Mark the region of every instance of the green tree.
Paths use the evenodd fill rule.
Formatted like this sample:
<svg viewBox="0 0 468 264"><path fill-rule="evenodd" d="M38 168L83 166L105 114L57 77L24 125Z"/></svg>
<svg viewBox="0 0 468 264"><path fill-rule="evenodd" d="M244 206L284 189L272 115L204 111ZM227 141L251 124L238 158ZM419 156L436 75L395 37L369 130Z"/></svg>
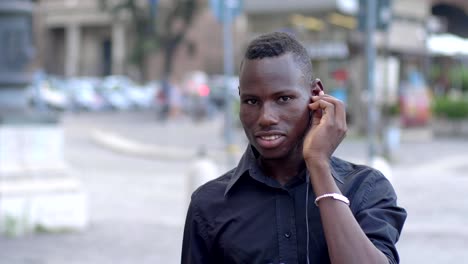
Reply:
<svg viewBox="0 0 468 264"><path fill-rule="evenodd" d="M122 0L118 2L109 0L100 0L101 9L111 12L117 18L121 12L127 12L130 16L130 22L135 36L133 48L130 55L130 62L136 65L142 75L143 79L146 79L145 72L145 68L146 60L150 54L157 51L163 53L162 80L167 81L172 73L174 64L174 56L179 48L183 45L187 45L189 51L195 52L194 44L186 38L187 33L202 6L202 0L175 0L165 1L149 0L145 1L131 0Z"/></svg>

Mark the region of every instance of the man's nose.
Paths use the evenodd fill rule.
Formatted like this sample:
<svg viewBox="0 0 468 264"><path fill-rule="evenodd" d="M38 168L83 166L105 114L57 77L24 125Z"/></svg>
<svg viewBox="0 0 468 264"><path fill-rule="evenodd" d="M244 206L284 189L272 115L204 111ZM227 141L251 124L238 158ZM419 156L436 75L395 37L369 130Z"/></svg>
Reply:
<svg viewBox="0 0 468 264"><path fill-rule="evenodd" d="M278 118L275 107L268 103L264 103L262 107L259 119L259 125L262 127L267 127L278 124Z"/></svg>

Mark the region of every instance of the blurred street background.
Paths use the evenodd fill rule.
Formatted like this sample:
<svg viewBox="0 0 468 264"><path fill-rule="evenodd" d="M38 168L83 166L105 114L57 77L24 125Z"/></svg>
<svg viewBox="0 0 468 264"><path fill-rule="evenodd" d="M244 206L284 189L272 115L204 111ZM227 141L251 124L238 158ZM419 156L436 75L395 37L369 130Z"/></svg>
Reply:
<svg viewBox="0 0 468 264"><path fill-rule="evenodd" d="M407 209L409 215L398 245L402 263L468 263L468 205L465 198L468 187L468 2L464 0L340 0L333 1L211 0L169 1L165 0L1 0L0 5L0 264L26 264L179 263L185 214L190 193L203 182L220 175L234 166L247 145L238 117L237 74L243 50L250 39L267 32L282 31L295 35L306 46L314 67L314 76L323 80L326 92L346 102L350 132L334 155L353 162L372 166L382 171L394 185L401 206Z"/></svg>

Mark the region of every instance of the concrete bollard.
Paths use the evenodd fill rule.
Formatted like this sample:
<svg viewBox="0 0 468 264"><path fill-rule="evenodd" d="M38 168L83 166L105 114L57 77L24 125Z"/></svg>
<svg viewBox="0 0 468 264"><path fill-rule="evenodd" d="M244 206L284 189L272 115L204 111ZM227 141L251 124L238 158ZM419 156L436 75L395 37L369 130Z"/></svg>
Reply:
<svg viewBox="0 0 468 264"><path fill-rule="evenodd" d="M190 202L192 193L199 187L209 181L214 179L219 176L219 168L213 160L209 158L204 147L201 147L197 153L196 157L190 166L187 174L186 183L186 205L188 206Z"/></svg>

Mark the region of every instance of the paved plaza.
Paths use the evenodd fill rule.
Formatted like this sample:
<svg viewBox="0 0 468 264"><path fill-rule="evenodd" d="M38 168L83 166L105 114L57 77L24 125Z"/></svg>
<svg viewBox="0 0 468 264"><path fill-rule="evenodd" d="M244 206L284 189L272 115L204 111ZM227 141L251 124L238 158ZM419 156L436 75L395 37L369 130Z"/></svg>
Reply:
<svg viewBox="0 0 468 264"><path fill-rule="evenodd" d="M45 233L13 238L0 237L0 264L88 264L179 263L183 227L186 205L186 177L194 154L200 146L204 146L217 160L220 172L228 168L224 158L216 154L223 149L223 125L221 116L198 124L188 119L173 120L162 123L156 121L156 114L149 112L66 114L62 120L66 138L65 158L69 165L71 174L81 180L89 196L90 225L86 231L75 233ZM417 137L403 142L398 152L398 158L393 165L393 183L398 194L400 204L408 210L408 219L398 246L402 263L468 263L468 205L466 197L468 190L468 139L418 139ZM337 156L357 162L366 161L366 140L350 135L336 151ZM238 147L237 157L242 152L246 143L241 130L237 128L234 139ZM160 154L169 149L173 155L166 157Z"/></svg>

